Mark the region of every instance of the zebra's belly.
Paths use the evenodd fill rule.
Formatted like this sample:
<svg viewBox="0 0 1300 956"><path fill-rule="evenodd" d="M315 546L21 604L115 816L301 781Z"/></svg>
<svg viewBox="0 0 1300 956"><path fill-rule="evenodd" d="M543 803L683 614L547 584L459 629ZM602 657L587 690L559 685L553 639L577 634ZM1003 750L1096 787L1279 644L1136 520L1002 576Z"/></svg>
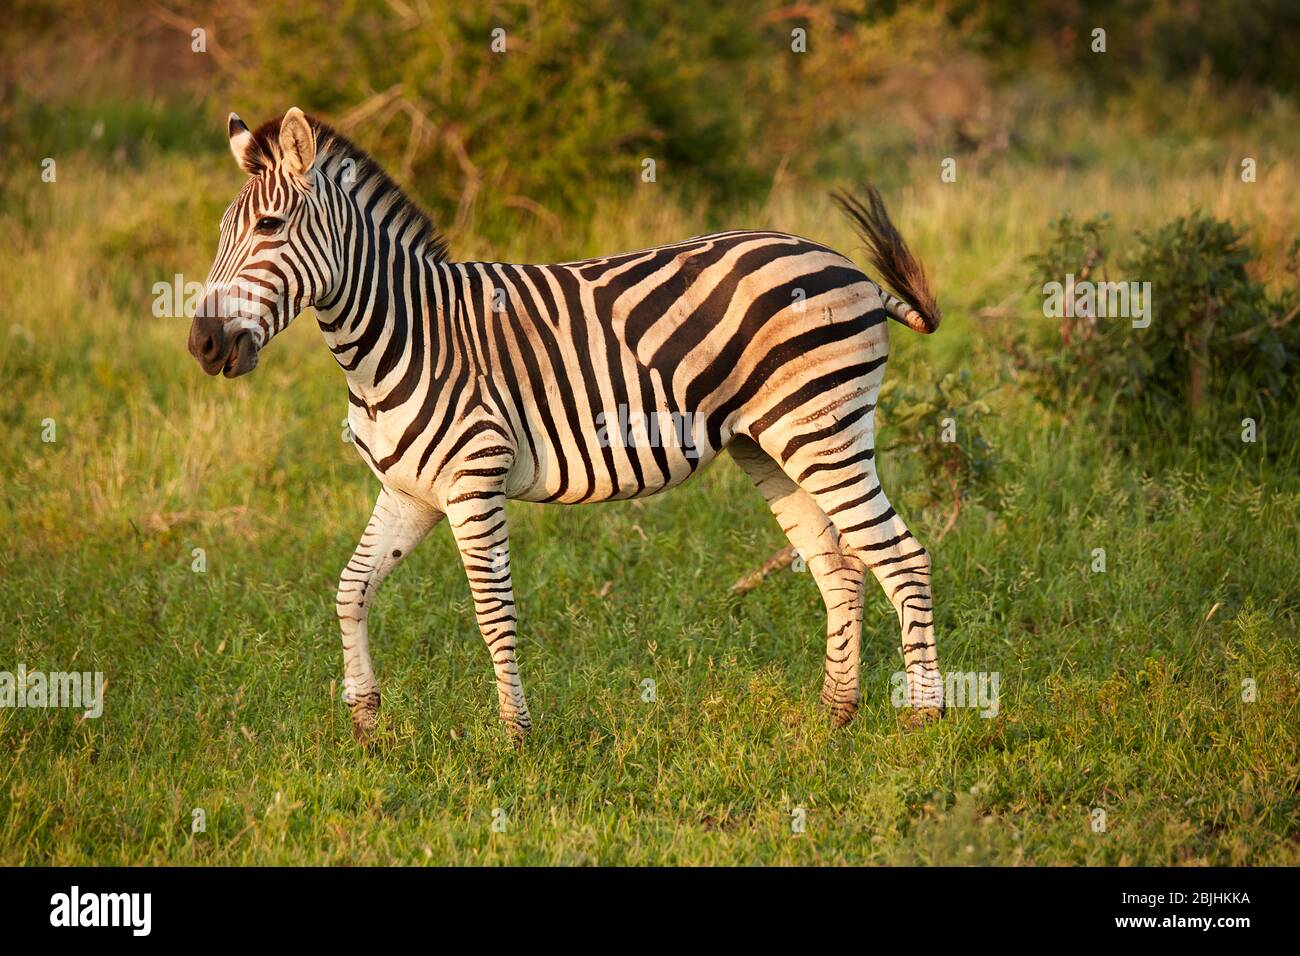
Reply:
<svg viewBox="0 0 1300 956"><path fill-rule="evenodd" d="M509 498L520 500L574 504L645 497L682 483L704 467L721 449L710 446L701 423L691 416L662 413L658 419L651 415L622 414L597 423L585 441L558 448L534 436L532 441L521 443L505 489ZM731 436L724 433L723 446Z"/></svg>

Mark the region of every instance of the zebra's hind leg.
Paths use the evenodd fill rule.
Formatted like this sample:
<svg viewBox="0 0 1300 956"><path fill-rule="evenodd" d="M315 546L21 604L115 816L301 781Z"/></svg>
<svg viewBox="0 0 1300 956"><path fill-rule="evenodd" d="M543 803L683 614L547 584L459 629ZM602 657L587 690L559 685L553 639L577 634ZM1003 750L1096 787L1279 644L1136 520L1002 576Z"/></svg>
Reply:
<svg viewBox="0 0 1300 956"><path fill-rule="evenodd" d="M350 708L354 735L359 743L366 743L375 727L380 703L380 695L371 664L368 639L368 615L375 595L384 578L413 550L441 518L442 514L407 497L382 489L360 541L340 577L336 600L336 610L340 623L344 653L344 677L343 698Z"/></svg>
<svg viewBox="0 0 1300 956"><path fill-rule="evenodd" d="M788 477L776 462L749 439L740 436L729 446L732 456L758 487L791 543L803 558L821 593L827 610L827 629L822 700L829 708L834 725L840 728L852 720L860 705L860 648L865 568L861 560L841 547L836 527L814 500Z"/></svg>
<svg viewBox="0 0 1300 956"><path fill-rule="evenodd" d="M462 490L447 502L447 512L462 559L472 594L477 622L492 659L498 696L499 717L516 746L520 746L532 725L516 661L517 615L512 586L504 495L498 490Z"/></svg>
<svg viewBox="0 0 1300 956"><path fill-rule="evenodd" d="M904 715L905 722L912 726L919 726L942 717L944 712L944 686L938 666L934 625L934 604L931 586L931 560L928 552L913 535L880 489L871 501L858 506L851 503L836 516L843 515L842 536L867 564L894 607L900 623L902 648L908 691L909 710ZM873 465L868 471L860 487L881 487Z"/></svg>
<svg viewBox="0 0 1300 956"><path fill-rule="evenodd" d="M871 570L893 605L899 619L909 707L905 720L914 726L942 717L944 687L937 664L931 586L931 562L927 550L917 541L886 498L875 471L871 413L854 420L846 418L836 421L807 439L799 438L772 450L785 473L813 499L839 530L842 549L851 552Z"/></svg>

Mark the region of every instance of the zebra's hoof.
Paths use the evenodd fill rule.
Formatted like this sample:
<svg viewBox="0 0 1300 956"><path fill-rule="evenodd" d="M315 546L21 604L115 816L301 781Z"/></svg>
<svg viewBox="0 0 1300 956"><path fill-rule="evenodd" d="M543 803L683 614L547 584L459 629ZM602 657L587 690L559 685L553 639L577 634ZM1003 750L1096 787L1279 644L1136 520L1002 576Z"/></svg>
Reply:
<svg viewBox="0 0 1300 956"><path fill-rule="evenodd" d="M359 745L366 746L374 741L375 733L378 723L378 713L381 702L379 691L374 691L367 694L356 697L350 704L353 735Z"/></svg>
<svg viewBox="0 0 1300 956"><path fill-rule="evenodd" d="M371 742L375 729L376 721L365 722L359 721L354 718L352 724L353 736L358 745L365 747Z"/></svg>
<svg viewBox="0 0 1300 956"><path fill-rule="evenodd" d="M503 718L501 720L512 743L516 750L520 750L529 731L531 726L529 722L525 721L521 722L516 718Z"/></svg>
<svg viewBox="0 0 1300 956"><path fill-rule="evenodd" d="M832 726L837 729L845 726L853 720L860 706L861 694L850 690L848 686L837 684L828 676L824 681L821 696L822 703L829 708Z"/></svg>
<svg viewBox="0 0 1300 956"><path fill-rule="evenodd" d="M841 702L833 702L829 704L832 727L836 729L845 727L854 719L859 708L859 701Z"/></svg>
<svg viewBox="0 0 1300 956"><path fill-rule="evenodd" d="M833 729L840 729L848 725L854 718L856 714L856 708L848 709L831 710L831 721Z"/></svg>
<svg viewBox="0 0 1300 956"><path fill-rule="evenodd" d="M938 721L944 716L944 708L935 706L927 706L923 707L911 707L904 709L900 716L900 721L906 730L916 730Z"/></svg>

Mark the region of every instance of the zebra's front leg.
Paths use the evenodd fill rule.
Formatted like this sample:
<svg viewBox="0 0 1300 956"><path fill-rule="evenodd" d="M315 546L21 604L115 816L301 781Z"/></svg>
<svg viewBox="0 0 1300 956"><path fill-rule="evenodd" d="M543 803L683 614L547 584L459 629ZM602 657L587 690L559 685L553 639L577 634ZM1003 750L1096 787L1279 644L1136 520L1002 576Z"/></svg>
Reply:
<svg viewBox="0 0 1300 956"><path fill-rule="evenodd" d="M354 735L359 743L366 743L374 729L380 704L380 695L371 664L368 640L368 613L381 582L419 543L442 517L441 512L385 488L380 493L365 531L340 577L336 601L336 610L341 626L344 655L344 675L343 698L350 708Z"/></svg>
<svg viewBox="0 0 1300 956"><path fill-rule="evenodd" d="M505 496L498 490L462 490L447 503L447 512L466 572L474 603L477 623L492 659L498 696L499 716L516 746L520 745L532 725L516 661L517 618L511 578Z"/></svg>

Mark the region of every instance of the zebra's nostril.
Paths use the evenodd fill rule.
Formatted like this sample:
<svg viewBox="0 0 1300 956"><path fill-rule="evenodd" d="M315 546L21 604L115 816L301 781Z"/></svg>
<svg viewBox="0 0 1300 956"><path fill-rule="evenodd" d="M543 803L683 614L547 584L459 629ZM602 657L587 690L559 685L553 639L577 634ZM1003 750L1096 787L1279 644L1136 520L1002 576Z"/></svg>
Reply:
<svg viewBox="0 0 1300 956"><path fill-rule="evenodd" d="M202 353L205 359L212 359L216 357L216 345L215 338L209 334L204 340L202 348Z"/></svg>

